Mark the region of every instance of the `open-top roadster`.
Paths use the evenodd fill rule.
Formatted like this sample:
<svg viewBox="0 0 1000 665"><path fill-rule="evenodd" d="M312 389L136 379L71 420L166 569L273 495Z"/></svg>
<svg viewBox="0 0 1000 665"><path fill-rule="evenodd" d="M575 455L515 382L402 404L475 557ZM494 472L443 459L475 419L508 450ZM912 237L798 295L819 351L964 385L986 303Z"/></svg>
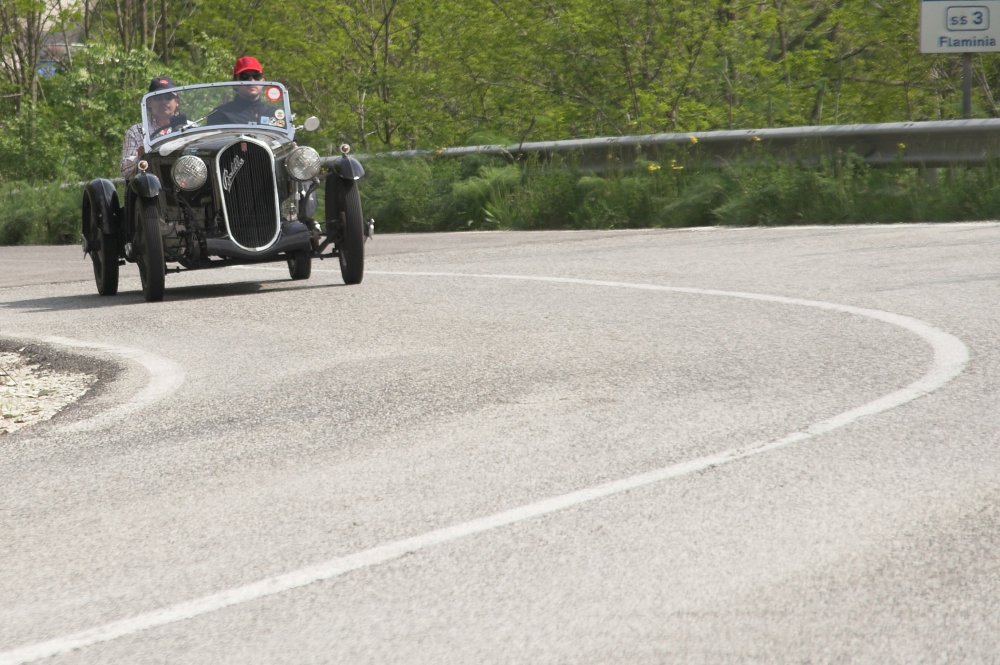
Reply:
<svg viewBox="0 0 1000 665"><path fill-rule="evenodd" d="M97 290L103 296L118 292L120 265L137 264L146 301L163 300L167 270L196 269L285 260L292 280L308 279L313 258L337 256L345 284L359 284L363 278L365 241L372 235L373 223L364 221L357 183L365 171L344 145L339 156L324 161L314 149L295 144L296 129L315 130L319 121L312 117L295 127L285 86L272 82L229 82L184 86L149 93L143 97L144 154L139 157L135 174L126 180L123 207L111 179L94 179L86 185L82 208L83 250L92 260ZM169 96L177 108L168 125L157 127L151 108L160 96ZM325 209L322 222L316 220L317 191L322 183Z"/></svg>

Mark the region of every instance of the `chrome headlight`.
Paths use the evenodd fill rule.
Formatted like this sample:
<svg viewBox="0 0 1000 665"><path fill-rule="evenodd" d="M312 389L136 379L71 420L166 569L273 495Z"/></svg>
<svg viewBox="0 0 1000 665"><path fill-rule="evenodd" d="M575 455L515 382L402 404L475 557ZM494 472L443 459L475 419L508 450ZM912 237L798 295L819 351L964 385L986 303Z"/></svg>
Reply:
<svg viewBox="0 0 1000 665"><path fill-rule="evenodd" d="M208 170L204 161L199 157L192 155L184 155L175 162L171 170L171 175L174 182L180 189L188 191L196 190L202 187L206 181Z"/></svg>
<svg viewBox="0 0 1000 665"><path fill-rule="evenodd" d="M310 147L306 146L301 146L294 149L289 155L286 162L286 167L289 174L293 179L300 181L307 181L313 179L319 172L321 165L320 157L317 151Z"/></svg>

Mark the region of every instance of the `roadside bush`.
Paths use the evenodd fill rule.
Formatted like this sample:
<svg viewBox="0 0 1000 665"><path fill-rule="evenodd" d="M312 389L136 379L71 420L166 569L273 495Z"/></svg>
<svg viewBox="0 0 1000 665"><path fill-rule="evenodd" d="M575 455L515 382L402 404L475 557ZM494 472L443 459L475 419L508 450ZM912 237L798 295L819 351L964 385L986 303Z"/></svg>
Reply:
<svg viewBox="0 0 1000 665"><path fill-rule="evenodd" d="M521 169L515 165L485 165L480 167L475 175L452 183L451 190L453 222L464 222L464 229L478 229L515 228L517 223L514 217L517 212L511 204L524 189ZM463 224L451 224L452 228L463 228Z"/></svg>
<svg viewBox="0 0 1000 665"><path fill-rule="evenodd" d="M13 183L0 189L0 245L65 244L73 244L80 240L81 189L74 186L61 187L57 185L35 186L28 183Z"/></svg>
<svg viewBox="0 0 1000 665"><path fill-rule="evenodd" d="M376 220L376 231L383 233L499 229L594 229L748 225L933 222L996 218L1000 210L1000 162L983 166L925 170L901 167L873 168L854 156L809 167L756 161L733 164L723 169L700 170L650 162L630 171L601 176L582 172L572 163L534 162L518 165L487 155L472 155L459 159L374 159L366 161L367 177L360 183L365 215ZM0 188L0 245L76 243L79 237L80 187L36 186L22 181Z"/></svg>
<svg viewBox="0 0 1000 665"><path fill-rule="evenodd" d="M529 230L561 228L586 228L587 222L579 218L582 189L579 185L580 177L572 165L531 164L524 168L524 176L519 188L509 191L499 190L497 198L491 204L491 210L506 209L506 215L494 215L498 228Z"/></svg>
<svg viewBox="0 0 1000 665"><path fill-rule="evenodd" d="M381 159L371 161L365 164L367 176L362 182L360 188L366 217L376 219L376 232L390 232L434 230L441 222L438 204L442 191L442 179L430 163L417 159L411 164L399 160ZM451 178L445 178L444 183L450 183Z"/></svg>
<svg viewBox="0 0 1000 665"><path fill-rule="evenodd" d="M726 199L727 193L734 185L726 175L719 171L702 173L695 176L684 176L683 185L675 198L665 201L659 212L657 227L678 228L697 226L708 226L719 223L716 210Z"/></svg>

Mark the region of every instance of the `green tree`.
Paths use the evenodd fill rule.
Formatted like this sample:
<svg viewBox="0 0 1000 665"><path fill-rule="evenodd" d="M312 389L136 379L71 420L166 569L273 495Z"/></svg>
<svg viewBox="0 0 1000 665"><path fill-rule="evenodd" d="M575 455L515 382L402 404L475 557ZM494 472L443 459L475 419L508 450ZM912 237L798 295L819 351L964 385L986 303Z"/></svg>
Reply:
<svg viewBox="0 0 1000 665"><path fill-rule="evenodd" d="M126 52L134 50L151 50L166 65L170 64L178 44L178 36L188 21L194 17L198 9L198 3L194 0L82 0L82 23L88 38L97 37L105 41L117 43Z"/></svg>
<svg viewBox="0 0 1000 665"><path fill-rule="evenodd" d="M168 74L180 83L228 79L234 58L247 53L262 59L267 75L288 85L296 114L320 116L321 130L301 137L329 155L344 141L363 151L676 131L954 118L960 115L962 72L960 58L917 53L918 7L912 0L676 0L560 0L540 3L533 0L373 0L274 2L253 0L0 0L0 177L94 176L94 169L112 173L122 130L137 117L137 103L151 75ZM974 107L978 114L998 115L1000 107L995 90L1000 64L989 54L974 58L977 85ZM54 76L40 76L38 65L49 43L83 41L87 48L64 52Z"/></svg>
<svg viewBox="0 0 1000 665"><path fill-rule="evenodd" d="M3 74L7 91L3 98L13 101L10 105L15 114L37 102L40 93L39 82L39 65L43 56L47 54L47 39L51 34L66 30L67 23L76 20L77 14L70 8L66 8L60 0L4 0L0 5L0 70Z"/></svg>

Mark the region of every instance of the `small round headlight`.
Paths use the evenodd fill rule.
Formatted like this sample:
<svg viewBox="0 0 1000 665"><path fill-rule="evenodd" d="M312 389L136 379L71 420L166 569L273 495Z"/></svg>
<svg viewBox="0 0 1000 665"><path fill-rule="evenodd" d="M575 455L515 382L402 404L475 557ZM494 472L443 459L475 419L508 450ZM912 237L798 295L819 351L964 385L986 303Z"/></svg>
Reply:
<svg viewBox="0 0 1000 665"><path fill-rule="evenodd" d="M171 175L174 182L180 189L188 191L196 190L202 187L207 179L207 167L204 161L199 157L192 155L184 155L175 162L171 170Z"/></svg>
<svg viewBox="0 0 1000 665"><path fill-rule="evenodd" d="M308 181L315 177L319 172L321 165L321 160L317 151L311 147L305 146L299 146L290 153L286 162L286 166L289 174L293 179L300 181Z"/></svg>

